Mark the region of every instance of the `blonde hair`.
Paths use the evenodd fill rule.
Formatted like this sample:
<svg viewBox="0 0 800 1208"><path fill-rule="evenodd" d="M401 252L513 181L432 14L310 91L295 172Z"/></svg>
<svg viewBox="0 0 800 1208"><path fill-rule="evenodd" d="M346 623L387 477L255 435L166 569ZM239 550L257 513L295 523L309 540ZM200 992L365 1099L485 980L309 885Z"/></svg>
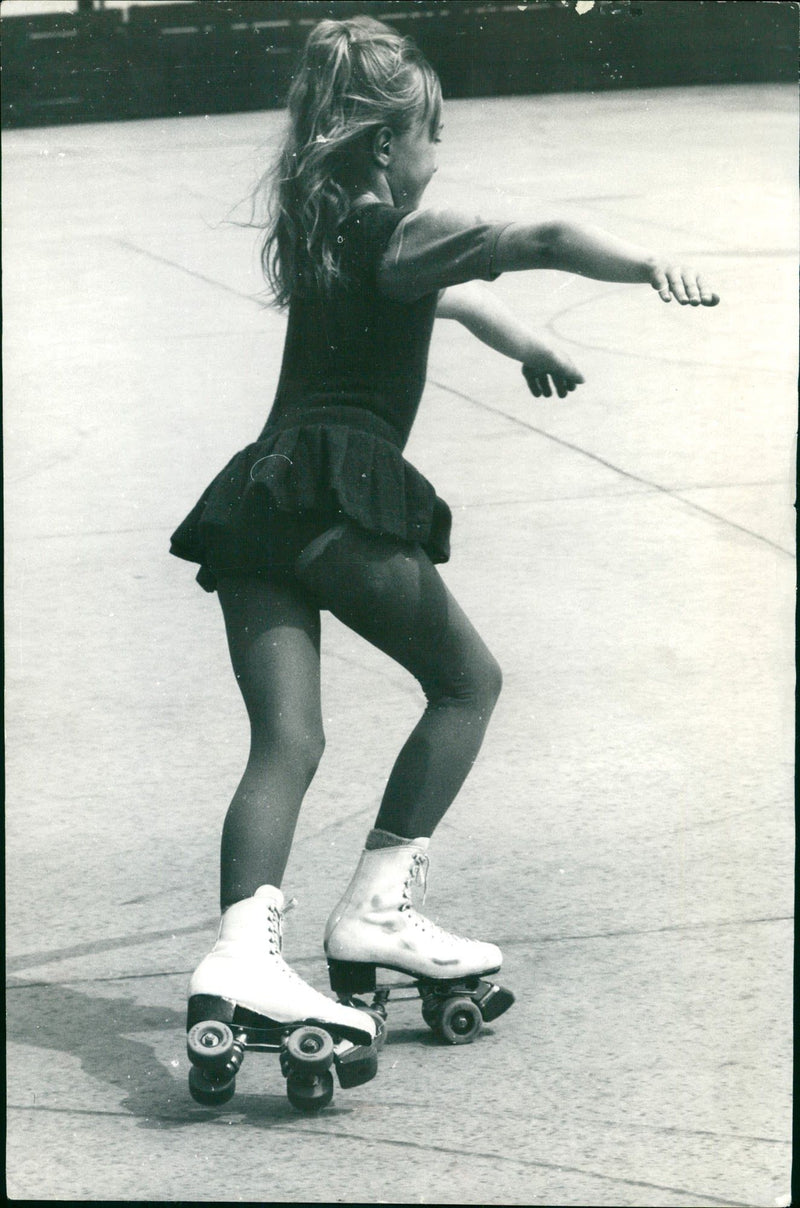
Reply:
<svg viewBox="0 0 800 1208"><path fill-rule="evenodd" d="M323 20L311 31L288 98L289 128L278 158L259 186L267 196L268 213L261 253L262 267L278 307L287 305L293 293L316 287L326 292L342 277L337 230L352 207L347 182L368 153L369 139L383 124L402 135L420 121L429 121L432 136L438 127L441 114L441 91L438 77L413 42L372 18L360 16L340 21Z"/></svg>

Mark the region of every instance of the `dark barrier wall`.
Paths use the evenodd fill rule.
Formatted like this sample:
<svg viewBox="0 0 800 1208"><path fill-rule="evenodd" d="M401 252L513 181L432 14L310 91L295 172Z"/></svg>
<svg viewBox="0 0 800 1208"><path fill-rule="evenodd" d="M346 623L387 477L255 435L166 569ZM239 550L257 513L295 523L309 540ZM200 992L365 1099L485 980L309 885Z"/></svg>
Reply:
<svg viewBox="0 0 800 1208"><path fill-rule="evenodd" d="M0 24L2 36L3 121L6 126L239 111L282 106L296 58L310 26L323 17L367 13L388 22L415 39L439 71L446 96L457 97L733 82L797 81L798 3L760 0L600 0L588 11L578 13L575 0L538 0L514 4L443 0L364 2L308 0L204 0L198 3L129 9L127 21L119 10L4 18Z"/></svg>

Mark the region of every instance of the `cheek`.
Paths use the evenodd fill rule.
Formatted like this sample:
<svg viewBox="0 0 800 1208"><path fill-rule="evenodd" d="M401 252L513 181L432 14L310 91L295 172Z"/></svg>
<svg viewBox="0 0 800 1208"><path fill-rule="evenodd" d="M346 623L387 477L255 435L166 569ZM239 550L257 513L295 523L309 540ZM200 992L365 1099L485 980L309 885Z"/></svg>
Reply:
<svg viewBox="0 0 800 1208"><path fill-rule="evenodd" d="M433 174L436 168L435 156L429 153L420 157L419 164L419 178L428 181Z"/></svg>

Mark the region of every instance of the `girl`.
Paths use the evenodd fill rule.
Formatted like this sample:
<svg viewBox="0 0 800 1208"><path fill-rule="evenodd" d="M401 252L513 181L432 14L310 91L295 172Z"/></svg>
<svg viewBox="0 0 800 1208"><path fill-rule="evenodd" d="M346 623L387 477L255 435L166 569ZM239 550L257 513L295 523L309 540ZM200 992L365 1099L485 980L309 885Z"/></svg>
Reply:
<svg viewBox="0 0 800 1208"><path fill-rule="evenodd" d="M572 362L537 339L478 282L509 271L554 268L608 281L650 284L665 302L712 306L718 301L693 270L676 267L603 233L566 222L486 224L417 208L436 167L442 99L437 76L412 44L372 18L321 21L311 32L289 98L289 130L271 181L272 210L263 245L263 265L278 304L288 307L288 328L275 402L260 437L229 461L173 536L172 553L200 564L199 583L220 597L234 670L248 711L252 736L249 760L224 822L221 855L221 926L217 942L191 979L189 1020L237 1005L283 1023L313 1019L363 1045L376 1036L373 1017L310 988L284 962L281 953L282 879L299 810L324 748L320 703L320 610L326 609L417 677L428 699L425 711L399 754L353 879L328 922L324 940L333 986L342 999L373 985L376 965L420 977L449 980L498 970L503 956L495 945L458 937L431 924L412 904L411 885L426 872L428 842L476 758L501 686L500 668L434 568L449 557L450 512L428 481L402 457L422 391L434 317L456 318L487 345L519 361L534 396L566 395L584 380Z"/></svg>

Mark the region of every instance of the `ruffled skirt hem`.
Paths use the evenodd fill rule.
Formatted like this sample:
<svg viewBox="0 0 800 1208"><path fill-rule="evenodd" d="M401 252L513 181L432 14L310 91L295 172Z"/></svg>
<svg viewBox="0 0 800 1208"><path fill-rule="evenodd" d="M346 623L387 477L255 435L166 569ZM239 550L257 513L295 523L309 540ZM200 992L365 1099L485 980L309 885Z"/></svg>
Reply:
<svg viewBox="0 0 800 1208"><path fill-rule="evenodd" d="M207 488L193 509L172 535L171 554L200 564L199 583L212 592L221 573L285 572L314 535L347 518L366 530L421 545L436 564L448 561L451 512L429 481L403 457L398 438L389 424L363 409L339 407L303 415L266 428L258 440L237 453Z"/></svg>

